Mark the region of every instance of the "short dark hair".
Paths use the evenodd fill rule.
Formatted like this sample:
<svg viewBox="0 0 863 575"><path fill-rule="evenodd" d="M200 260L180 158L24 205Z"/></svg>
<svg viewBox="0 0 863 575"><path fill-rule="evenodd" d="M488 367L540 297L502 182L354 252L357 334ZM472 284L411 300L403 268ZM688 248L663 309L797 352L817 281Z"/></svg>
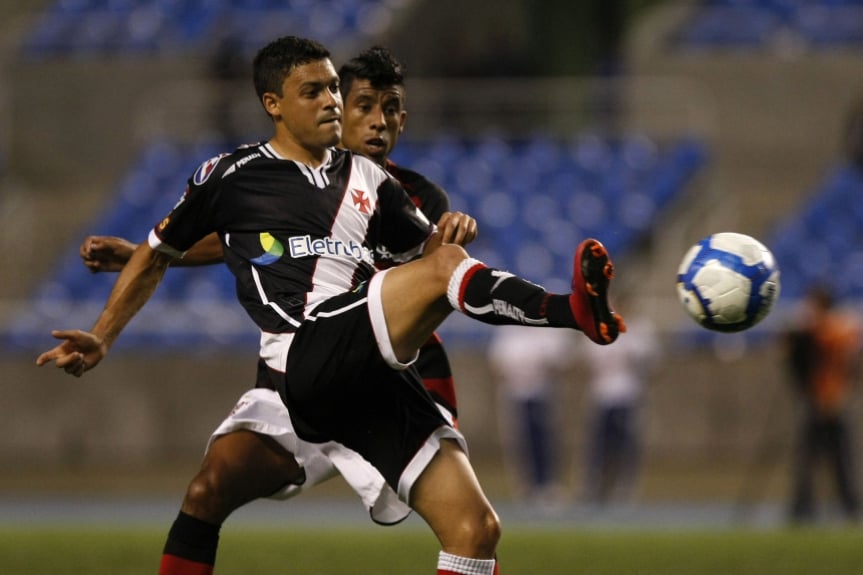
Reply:
<svg viewBox="0 0 863 575"><path fill-rule="evenodd" d="M403 86L405 77L405 66L395 58L387 48L380 46L373 46L359 54L341 66L338 73L342 95L346 95L350 91L352 83L356 79L368 80L373 88L380 89L395 85Z"/></svg>
<svg viewBox="0 0 863 575"><path fill-rule="evenodd" d="M257 52L253 64L253 78L255 89L260 100L265 93L270 92L282 96L282 86L285 79L290 73L294 67L329 58L330 52L325 46L313 40L291 36L286 36L274 40Z"/></svg>

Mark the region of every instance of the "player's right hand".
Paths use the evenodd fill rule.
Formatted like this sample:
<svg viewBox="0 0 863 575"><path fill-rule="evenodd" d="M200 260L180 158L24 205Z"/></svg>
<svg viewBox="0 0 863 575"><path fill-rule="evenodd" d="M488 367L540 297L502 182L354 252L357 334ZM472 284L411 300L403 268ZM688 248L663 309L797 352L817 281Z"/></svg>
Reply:
<svg viewBox="0 0 863 575"><path fill-rule="evenodd" d="M478 234L476 220L472 217L461 212L445 212L438 221L437 226L440 235L441 243L452 243L465 246L474 240Z"/></svg>
<svg viewBox="0 0 863 575"><path fill-rule="evenodd" d="M93 273L102 272L118 272L125 266L137 246L123 238L111 236L88 236L81 245L79 252L85 266Z"/></svg>
<svg viewBox="0 0 863 575"><path fill-rule="evenodd" d="M53 337L64 340L63 342L52 349L39 355L35 365L40 366L53 361L57 367L65 370L69 374L79 378L86 371L96 366L107 354L107 346L102 339L94 334L80 330L55 330L51 332Z"/></svg>

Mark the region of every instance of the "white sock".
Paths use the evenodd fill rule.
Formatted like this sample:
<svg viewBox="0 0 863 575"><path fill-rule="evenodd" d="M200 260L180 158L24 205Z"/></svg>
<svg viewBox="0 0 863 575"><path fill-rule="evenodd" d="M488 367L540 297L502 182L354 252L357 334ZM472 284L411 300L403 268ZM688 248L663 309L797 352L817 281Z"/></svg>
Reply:
<svg viewBox="0 0 863 575"><path fill-rule="evenodd" d="M481 265L485 267L480 261L469 257L461 261L454 271L448 283L447 297L450 304L456 311L464 312L464 308L460 297L462 285L466 273L472 268L477 265Z"/></svg>
<svg viewBox="0 0 863 575"><path fill-rule="evenodd" d="M480 559L461 557L440 551L437 569L452 573L456 573L464 575L494 575L495 559Z"/></svg>

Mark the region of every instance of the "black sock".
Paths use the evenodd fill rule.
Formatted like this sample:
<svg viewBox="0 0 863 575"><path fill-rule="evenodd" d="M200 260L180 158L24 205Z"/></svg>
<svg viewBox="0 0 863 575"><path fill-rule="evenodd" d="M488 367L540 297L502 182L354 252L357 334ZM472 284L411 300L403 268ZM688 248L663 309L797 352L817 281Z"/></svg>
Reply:
<svg viewBox="0 0 863 575"><path fill-rule="evenodd" d="M213 525L180 511L171 528L162 554L179 558L189 562L213 566L215 561L219 538L220 525Z"/></svg>
<svg viewBox="0 0 863 575"><path fill-rule="evenodd" d="M485 323L496 325L522 325L577 328L569 303L569 295L550 294L543 287L507 272L488 267L475 259L467 258L456 269L449 283L448 296L450 303L456 310Z"/></svg>

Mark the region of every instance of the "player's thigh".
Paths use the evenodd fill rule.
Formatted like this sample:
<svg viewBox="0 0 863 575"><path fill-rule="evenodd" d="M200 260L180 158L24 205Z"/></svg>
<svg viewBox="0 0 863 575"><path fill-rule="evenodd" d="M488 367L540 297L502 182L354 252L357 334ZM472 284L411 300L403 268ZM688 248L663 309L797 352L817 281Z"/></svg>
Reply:
<svg viewBox="0 0 863 575"><path fill-rule="evenodd" d="M448 284L454 270L467 255L460 246L448 245L438 249L430 256L388 270L381 286L381 298L388 331L395 350L399 356L403 347L407 354L411 354L422 345L452 310L446 299Z"/></svg>
<svg viewBox="0 0 863 575"><path fill-rule="evenodd" d="M440 451L418 479L411 492L411 506L430 526L446 549L456 549L466 546L489 546L491 552L499 534L498 519L490 503L484 494L466 454L452 440L442 440Z"/></svg>
<svg viewBox="0 0 863 575"><path fill-rule="evenodd" d="M237 430L219 437L213 441L204 459L202 473L211 475L210 480L214 482L223 490L229 490L243 499L252 499L269 495L290 482L296 481L303 473L294 456L271 438L248 430Z"/></svg>

